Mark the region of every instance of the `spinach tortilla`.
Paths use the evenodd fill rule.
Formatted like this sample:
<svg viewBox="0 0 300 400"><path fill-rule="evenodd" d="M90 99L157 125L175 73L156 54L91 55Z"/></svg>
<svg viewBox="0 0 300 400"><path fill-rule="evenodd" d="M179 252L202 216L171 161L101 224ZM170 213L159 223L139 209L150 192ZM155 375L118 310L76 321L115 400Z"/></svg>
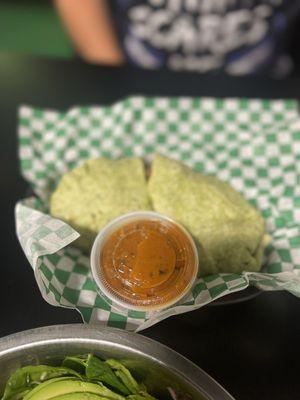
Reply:
<svg viewBox="0 0 300 400"><path fill-rule="evenodd" d="M89 251L95 238L98 233L108 222L122 214L133 211L150 209L150 204L147 191L147 187L143 162L140 158L125 158L117 160L112 160L104 158L90 159L84 163L79 167L65 174L62 178L52 196L50 202L50 211L53 216L62 220L69 224L81 234L80 238L74 243L85 251Z"/></svg>
<svg viewBox="0 0 300 400"><path fill-rule="evenodd" d="M206 175L192 170L180 162L156 154L152 166L152 170L148 185L148 189L153 207L156 211L169 216L181 223L188 229L195 239L199 252L199 271L202 276L225 272L259 271L261 267L265 240L265 226L263 217L237 192L226 183L212 176Z"/></svg>

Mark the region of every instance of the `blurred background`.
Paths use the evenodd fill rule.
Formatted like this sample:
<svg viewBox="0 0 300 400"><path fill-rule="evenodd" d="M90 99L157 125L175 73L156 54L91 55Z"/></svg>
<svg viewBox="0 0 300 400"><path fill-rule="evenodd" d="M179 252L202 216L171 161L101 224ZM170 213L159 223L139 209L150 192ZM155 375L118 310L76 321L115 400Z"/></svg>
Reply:
<svg viewBox="0 0 300 400"><path fill-rule="evenodd" d="M51 0L0 0L0 52L15 53L49 57L68 58L78 58L77 54L67 33L59 17ZM289 34L290 38L287 51L291 57L293 65L289 74L294 75L300 75L300 18L294 26ZM285 3L293 4L299 15L300 0L296 0ZM280 2L283 4L286 2L279 0L266 0L261 3L269 3ZM109 0L110 5L116 4L116 0ZM152 3L160 3L153 0ZM241 0L241 4L246 2ZM118 3L127 3L121 1Z"/></svg>
<svg viewBox="0 0 300 400"><path fill-rule="evenodd" d="M51 0L0 0L0 52L11 52L41 56L69 58L73 57L75 53L72 47L71 42L66 34L58 16L54 8Z"/></svg>

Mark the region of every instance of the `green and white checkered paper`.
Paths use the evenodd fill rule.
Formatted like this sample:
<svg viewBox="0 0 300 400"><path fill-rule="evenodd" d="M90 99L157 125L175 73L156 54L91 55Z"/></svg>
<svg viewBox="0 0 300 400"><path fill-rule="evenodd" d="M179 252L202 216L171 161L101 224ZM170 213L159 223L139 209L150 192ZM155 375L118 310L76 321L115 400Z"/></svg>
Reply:
<svg viewBox="0 0 300 400"><path fill-rule="evenodd" d="M186 312L200 307L219 297L244 289L251 283L264 290L278 290L285 289L300 297L300 116L295 101L197 98L153 98L131 97L108 107L75 107L66 112L42 110L24 106L19 109L19 129L21 169L25 178L31 185L38 197L26 199L16 205L17 234L24 251L33 268L42 295L50 304L77 309L86 322L99 323L131 330L142 330L172 315ZM180 303L161 312L149 313L118 309L115 305L97 291L91 275L88 257L71 244L79 236L71 227L47 214L49 197L62 175L87 159L102 156L113 158L139 156L150 162L155 152L180 160L196 170L215 175L228 182L260 210L266 221L267 229L273 239L266 250L263 273L221 274L197 280L189 296Z"/></svg>

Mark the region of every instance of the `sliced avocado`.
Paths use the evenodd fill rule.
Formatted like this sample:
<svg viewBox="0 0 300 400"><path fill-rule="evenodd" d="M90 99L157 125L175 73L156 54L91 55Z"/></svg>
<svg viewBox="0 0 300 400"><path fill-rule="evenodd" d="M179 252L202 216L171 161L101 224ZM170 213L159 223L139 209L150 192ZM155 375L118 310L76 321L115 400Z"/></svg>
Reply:
<svg viewBox="0 0 300 400"><path fill-rule="evenodd" d="M62 367L56 367L44 365L27 365L29 366L22 367L18 369L12 374L7 382L2 400L12 400L23 399L24 396L35 387L41 383L46 381L52 379L59 377L64 377L66 380L66 377L77 376L80 380L80 374L68 368Z"/></svg>
<svg viewBox="0 0 300 400"><path fill-rule="evenodd" d="M77 378L73 377L60 377L58 378L53 378L39 384L31 390L24 396L23 400L28 400L38 392L43 389L43 390L48 386L60 381L66 381L66 380L70 381L74 380L78 380Z"/></svg>
<svg viewBox="0 0 300 400"><path fill-rule="evenodd" d="M84 393L81 392L77 393L71 393L64 395L58 396L51 399L53 400L106 400L106 398L98 395L96 394L88 393Z"/></svg>
<svg viewBox="0 0 300 400"><path fill-rule="evenodd" d="M65 379L63 380L57 380L53 382L48 381L42 384L41 384L24 397L24 400L47 400L55 398L59 396L70 394L79 393L88 393L95 394L106 399L113 400L126 400L123 396L116 394L101 384L96 384L88 382L81 381L79 380Z"/></svg>

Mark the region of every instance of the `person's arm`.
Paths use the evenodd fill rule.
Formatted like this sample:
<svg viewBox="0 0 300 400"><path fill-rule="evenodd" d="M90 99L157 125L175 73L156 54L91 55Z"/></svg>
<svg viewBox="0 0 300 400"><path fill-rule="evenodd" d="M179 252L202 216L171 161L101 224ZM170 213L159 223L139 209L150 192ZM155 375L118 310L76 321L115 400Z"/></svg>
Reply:
<svg viewBox="0 0 300 400"><path fill-rule="evenodd" d="M58 12L75 46L81 57L90 62L116 65L123 63L124 59L111 19L110 11L106 0L54 0Z"/></svg>

